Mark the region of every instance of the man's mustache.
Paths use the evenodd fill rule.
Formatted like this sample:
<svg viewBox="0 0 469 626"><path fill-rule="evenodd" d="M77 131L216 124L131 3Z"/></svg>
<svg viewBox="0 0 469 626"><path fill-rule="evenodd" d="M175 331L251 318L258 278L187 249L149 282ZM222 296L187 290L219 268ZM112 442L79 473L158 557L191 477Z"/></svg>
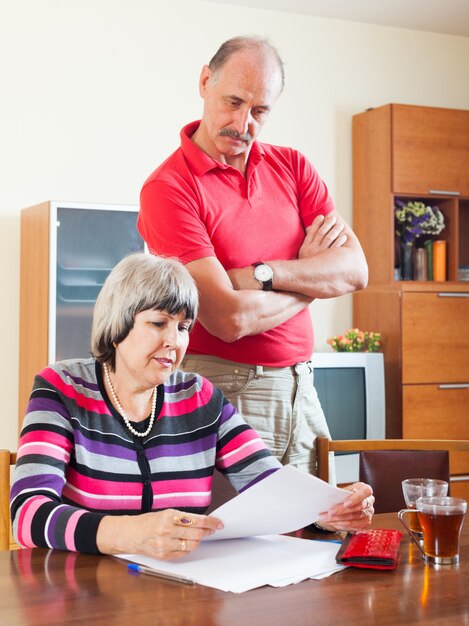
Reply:
<svg viewBox="0 0 469 626"><path fill-rule="evenodd" d="M222 136L227 136L234 139L240 140L245 142L249 142L252 141L252 137L250 133L248 132L241 134L237 131L233 129L228 128L224 128L220 131L219 135Z"/></svg>

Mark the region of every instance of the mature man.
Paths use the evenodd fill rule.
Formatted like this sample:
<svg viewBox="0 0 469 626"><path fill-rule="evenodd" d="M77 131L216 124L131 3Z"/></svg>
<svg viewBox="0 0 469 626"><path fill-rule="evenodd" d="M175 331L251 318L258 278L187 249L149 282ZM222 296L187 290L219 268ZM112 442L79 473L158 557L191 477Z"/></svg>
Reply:
<svg viewBox="0 0 469 626"><path fill-rule="evenodd" d="M314 387L310 361L313 350L313 331L309 305L315 298L331 298L366 287L367 267L362 248L350 227L337 214L326 187L309 161L294 149L260 143L256 140L284 86L284 66L276 50L265 40L254 37L238 37L225 42L201 73L199 87L204 102L203 119L188 125L181 130L181 146L144 182L138 226L152 253L180 257L196 281L201 295L199 320L192 332L185 368L202 373L220 388L283 463L291 463L306 471L315 472L315 436L330 436Z"/></svg>

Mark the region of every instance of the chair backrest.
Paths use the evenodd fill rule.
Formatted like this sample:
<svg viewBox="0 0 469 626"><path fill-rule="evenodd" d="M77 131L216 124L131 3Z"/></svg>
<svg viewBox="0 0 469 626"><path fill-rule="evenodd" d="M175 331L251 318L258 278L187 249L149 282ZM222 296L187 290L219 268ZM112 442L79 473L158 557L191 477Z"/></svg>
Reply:
<svg viewBox="0 0 469 626"><path fill-rule="evenodd" d="M448 481L449 472L446 465L448 452L458 451L469 452L469 440L422 440L400 439L370 440L337 440L331 441L326 438L317 438L316 443L318 466L318 477L327 482L329 477L329 452L359 452L361 456L361 479L373 487L378 500L382 500L383 510L379 510L382 506L376 502L376 512L389 512L402 508L395 496L386 501L386 490L392 481L394 494L401 490L401 479L415 477L424 477L441 478ZM392 460L380 455L374 467L374 474L375 478L371 479L370 461L366 470L364 453L369 451L391 452L398 451L408 451L410 457L418 458L410 452L417 451L443 451L443 454L426 456L424 460L416 461L421 464L416 469L413 463L402 468L399 464L404 462L404 457L393 456ZM383 485L384 478L389 478L388 483ZM405 474L411 473L414 475L401 475L401 468ZM431 461L432 467L427 466ZM418 471L418 476L414 473ZM372 486L374 481L376 486Z"/></svg>
<svg viewBox="0 0 469 626"><path fill-rule="evenodd" d="M449 463L449 452L445 450L371 450L360 452L359 471L359 480L369 484L372 488L376 499L374 507L376 513L385 513L397 511L406 507L402 489L402 481L407 478L433 478L443 480L449 483L450 478Z"/></svg>
<svg viewBox="0 0 469 626"><path fill-rule="evenodd" d="M11 527L10 520L9 502L10 482L10 467L16 463L16 453L13 453L8 450L0 450L0 550L10 550L10 539L11 535L10 531Z"/></svg>

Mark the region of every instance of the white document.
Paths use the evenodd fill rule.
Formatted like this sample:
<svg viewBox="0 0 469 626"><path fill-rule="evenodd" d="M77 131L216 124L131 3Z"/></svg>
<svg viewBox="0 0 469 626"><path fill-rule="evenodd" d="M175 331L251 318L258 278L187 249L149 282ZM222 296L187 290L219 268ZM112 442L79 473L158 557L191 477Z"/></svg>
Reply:
<svg viewBox="0 0 469 626"><path fill-rule="evenodd" d="M145 556L128 554L119 556L123 559L151 568L160 572L192 579L197 583L225 591L241 592L265 585L280 587L299 582L308 578L320 578L345 568L335 562L335 556L339 548L336 542L312 541L281 535L302 528L318 518L319 514L342 502L350 495L349 491L333 487L313 476L290 466L285 466L223 505L211 514L223 520L224 529L205 539L195 551L180 559L172 561L162 561Z"/></svg>
<svg viewBox="0 0 469 626"><path fill-rule="evenodd" d="M125 560L175 575L191 578L197 583L224 591L239 593L265 585L278 587L296 583L311 577L322 577L345 568L335 563L335 556L339 548L336 542L310 541L288 536L264 536L202 543L197 550L180 559L172 561L163 561L140 555L125 554L118 556Z"/></svg>
<svg viewBox="0 0 469 626"><path fill-rule="evenodd" d="M224 529L204 539L203 541L244 537L260 535L281 534L290 532L303 528L318 519L319 514L342 502L350 495L349 491L334 487L317 478L290 465L286 465L269 476L213 511L211 515L220 518L224 524Z"/></svg>

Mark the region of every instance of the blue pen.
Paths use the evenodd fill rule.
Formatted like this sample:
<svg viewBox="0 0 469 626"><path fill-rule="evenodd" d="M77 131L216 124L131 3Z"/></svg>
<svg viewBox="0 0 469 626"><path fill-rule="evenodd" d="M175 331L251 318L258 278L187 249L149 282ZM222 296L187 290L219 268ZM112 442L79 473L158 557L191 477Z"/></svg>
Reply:
<svg viewBox="0 0 469 626"><path fill-rule="evenodd" d="M195 585L196 581L188 577L167 572L155 569L134 563L128 563L128 570L132 572L145 574L176 582L180 582L184 584L191 585Z"/></svg>

